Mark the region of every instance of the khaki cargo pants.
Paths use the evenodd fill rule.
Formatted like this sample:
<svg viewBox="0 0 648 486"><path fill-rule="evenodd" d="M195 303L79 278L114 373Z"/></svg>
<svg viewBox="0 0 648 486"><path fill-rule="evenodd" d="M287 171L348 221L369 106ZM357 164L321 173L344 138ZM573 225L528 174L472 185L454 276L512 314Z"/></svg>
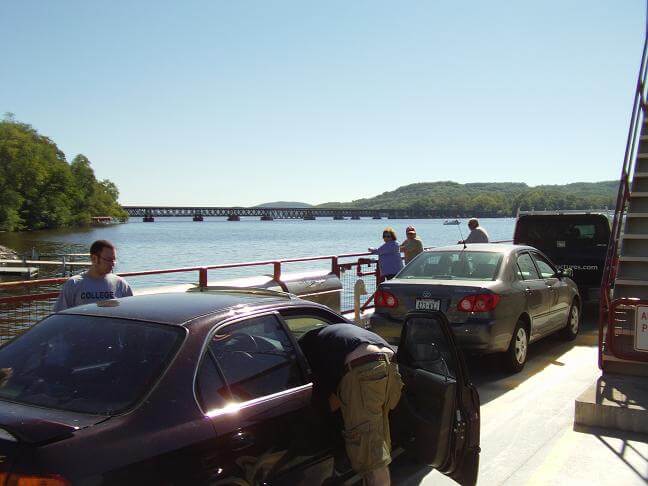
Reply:
<svg viewBox="0 0 648 486"><path fill-rule="evenodd" d="M396 364L385 361L374 361L353 368L345 373L338 386L338 392L345 429L343 433L348 456L355 472L363 474L388 465L391 461L391 446L389 420L389 411L395 408L400 399L403 383Z"/></svg>

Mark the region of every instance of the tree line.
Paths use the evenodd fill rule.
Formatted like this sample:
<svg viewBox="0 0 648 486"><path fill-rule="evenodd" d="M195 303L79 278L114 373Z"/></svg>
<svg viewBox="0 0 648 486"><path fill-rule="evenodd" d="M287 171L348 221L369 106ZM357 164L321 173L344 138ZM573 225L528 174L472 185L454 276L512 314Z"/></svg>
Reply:
<svg viewBox="0 0 648 486"><path fill-rule="evenodd" d="M114 183L106 179L97 181L89 158L79 153L69 164L65 155L51 139L40 134L30 125L16 121L11 113L6 113L0 124L0 230L13 231L57 228L90 224L92 216L109 216L124 220L128 215L117 202L119 193Z"/></svg>
<svg viewBox="0 0 648 486"><path fill-rule="evenodd" d="M611 209L615 208L618 186L618 181L608 181L589 183L575 183L563 185L543 185L532 187L524 183L473 183L461 184L450 181L439 181L406 185L374 197L344 203L340 202L325 203L317 207L372 209L401 209L414 214L431 211L440 217L495 217L514 216L518 210L544 210Z"/></svg>

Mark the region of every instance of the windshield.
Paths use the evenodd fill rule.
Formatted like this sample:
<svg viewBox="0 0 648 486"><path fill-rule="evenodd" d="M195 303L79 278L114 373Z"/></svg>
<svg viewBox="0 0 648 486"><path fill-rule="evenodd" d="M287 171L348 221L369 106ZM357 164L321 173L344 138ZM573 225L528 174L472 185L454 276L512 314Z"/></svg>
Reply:
<svg viewBox="0 0 648 486"><path fill-rule="evenodd" d="M498 273L502 255L495 252L481 252L465 250L455 251L436 251L424 252L411 262L398 274L397 279L446 279L477 280L495 280Z"/></svg>
<svg viewBox="0 0 648 486"><path fill-rule="evenodd" d="M150 388L177 350L184 334L181 329L169 326L101 317L70 315L52 315L20 337L0 348L0 366L10 376L0 386L0 399L40 406L92 414L113 415L129 408Z"/></svg>

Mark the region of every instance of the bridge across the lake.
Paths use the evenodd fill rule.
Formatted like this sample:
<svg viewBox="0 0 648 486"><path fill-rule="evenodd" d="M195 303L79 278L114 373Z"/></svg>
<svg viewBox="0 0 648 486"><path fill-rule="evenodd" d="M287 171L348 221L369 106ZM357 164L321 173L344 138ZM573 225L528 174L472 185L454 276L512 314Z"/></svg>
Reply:
<svg viewBox="0 0 648 486"><path fill-rule="evenodd" d="M122 206L130 217L141 217L146 221L153 221L157 217L192 217L196 221L201 221L205 217L225 217L232 221L238 220L242 217L258 217L263 220L284 219L298 219L311 220L321 217L327 217L335 219L359 219L363 217L370 217L376 219L386 218L395 219L420 218L437 218L446 216L434 210L375 209L333 208L286 208L264 207L210 207L188 206L179 207L171 206Z"/></svg>

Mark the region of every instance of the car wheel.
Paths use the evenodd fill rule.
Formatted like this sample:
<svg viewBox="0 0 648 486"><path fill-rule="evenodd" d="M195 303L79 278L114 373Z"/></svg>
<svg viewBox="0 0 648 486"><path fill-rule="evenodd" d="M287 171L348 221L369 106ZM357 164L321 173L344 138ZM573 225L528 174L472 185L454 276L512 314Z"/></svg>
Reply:
<svg viewBox="0 0 648 486"><path fill-rule="evenodd" d="M529 337L524 320L520 319L517 323L514 330L508 350L504 354L504 363L506 368L511 372L516 373L522 370L527 360L528 351Z"/></svg>
<svg viewBox="0 0 648 486"><path fill-rule="evenodd" d="M566 327L561 331L561 336L564 340L570 341L574 340L577 336L580 328L580 310L577 301L573 300L572 304L568 315Z"/></svg>

